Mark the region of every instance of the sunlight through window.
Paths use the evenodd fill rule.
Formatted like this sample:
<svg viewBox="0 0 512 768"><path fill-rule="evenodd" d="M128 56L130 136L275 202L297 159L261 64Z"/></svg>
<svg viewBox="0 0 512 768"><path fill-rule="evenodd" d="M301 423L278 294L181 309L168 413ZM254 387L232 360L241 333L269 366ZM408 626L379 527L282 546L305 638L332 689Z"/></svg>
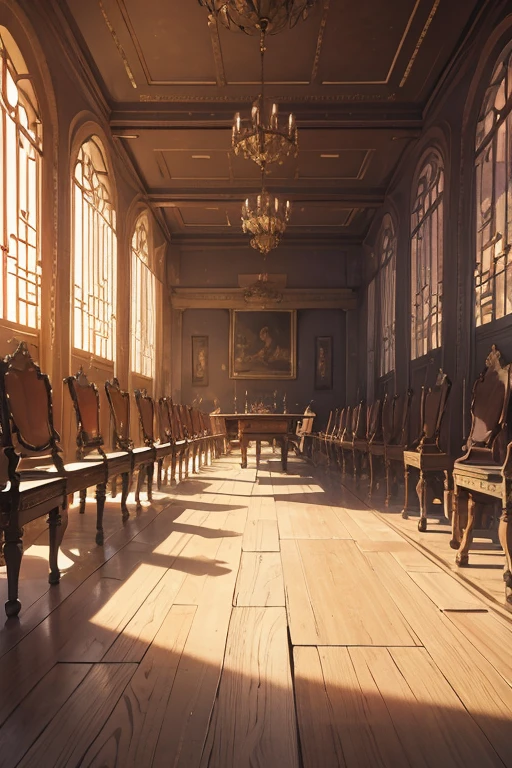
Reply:
<svg viewBox="0 0 512 768"><path fill-rule="evenodd" d="M131 252L132 274L131 355L131 361L132 371L153 379L155 368L156 279L152 269L152 248L150 242L148 220L146 215L141 215L137 221L133 235Z"/></svg>

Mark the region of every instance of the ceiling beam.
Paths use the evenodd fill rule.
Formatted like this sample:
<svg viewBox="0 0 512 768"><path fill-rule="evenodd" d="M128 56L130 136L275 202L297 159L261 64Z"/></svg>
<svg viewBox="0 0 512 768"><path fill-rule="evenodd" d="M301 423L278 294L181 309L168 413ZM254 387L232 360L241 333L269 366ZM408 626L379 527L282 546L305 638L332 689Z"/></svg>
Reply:
<svg viewBox="0 0 512 768"><path fill-rule="evenodd" d="M385 197L385 190L379 190L364 192L356 192L349 190L342 192L324 188L312 189L291 190L289 186L272 186L268 188L272 193L285 195L291 202L320 204L331 203L339 203L352 208L376 208L383 204ZM204 190L196 190L178 191L170 193L153 193L148 196L152 205L159 208L196 207L204 203L217 202L241 202L246 199L248 193L257 192L257 185L252 190L245 186L244 188L222 189L212 190L206 194Z"/></svg>

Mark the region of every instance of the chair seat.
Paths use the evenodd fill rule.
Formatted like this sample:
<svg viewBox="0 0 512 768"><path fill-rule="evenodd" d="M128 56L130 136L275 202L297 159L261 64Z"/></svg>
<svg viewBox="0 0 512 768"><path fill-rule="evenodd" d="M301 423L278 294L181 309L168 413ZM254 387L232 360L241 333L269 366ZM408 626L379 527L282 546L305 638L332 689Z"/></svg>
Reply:
<svg viewBox="0 0 512 768"><path fill-rule="evenodd" d="M404 453L407 447L403 445L396 445L392 444L385 447L385 454L387 459L394 460L403 461Z"/></svg>
<svg viewBox="0 0 512 768"><path fill-rule="evenodd" d="M482 478L494 482L501 482L503 478L500 465L495 463L483 464L476 464L456 461L453 468L453 472L457 474Z"/></svg>
<svg viewBox="0 0 512 768"><path fill-rule="evenodd" d="M368 446L369 452L373 455L382 456L385 454L386 446L381 442L370 442Z"/></svg>
<svg viewBox="0 0 512 768"><path fill-rule="evenodd" d="M354 449L363 452L367 452L368 450L368 442L366 438L358 438L354 441L353 445Z"/></svg>
<svg viewBox="0 0 512 768"><path fill-rule="evenodd" d="M404 451L403 456L405 465L412 466L424 471L444 471L453 468L453 458L448 454L442 452L428 453L420 451Z"/></svg>
<svg viewBox="0 0 512 768"><path fill-rule="evenodd" d="M169 442L165 443L156 443L154 446L156 453L157 459L168 455L172 453L172 444Z"/></svg>
<svg viewBox="0 0 512 768"><path fill-rule="evenodd" d="M56 507L60 507L64 505L67 493L66 485L66 481L64 477L59 477L45 478L40 475L38 478L22 479L19 486L20 498L17 513L20 526L32 520L43 515ZM9 490L2 492L8 494Z"/></svg>

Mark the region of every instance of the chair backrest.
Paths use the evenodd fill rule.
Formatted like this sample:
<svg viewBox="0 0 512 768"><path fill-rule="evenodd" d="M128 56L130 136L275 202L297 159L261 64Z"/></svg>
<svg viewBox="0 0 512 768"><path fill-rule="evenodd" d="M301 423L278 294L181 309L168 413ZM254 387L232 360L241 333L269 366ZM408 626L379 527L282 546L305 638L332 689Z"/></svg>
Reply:
<svg viewBox="0 0 512 768"><path fill-rule="evenodd" d="M353 439L364 438L366 434L367 424L367 409L364 403L362 401L354 410L352 419Z"/></svg>
<svg viewBox="0 0 512 768"><path fill-rule="evenodd" d="M386 394L383 400L382 411L382 438L385 445L390 444L393 437L393 416L395 401L398 395L392 397Z"/></svg>
<svg viewBox="0 0 512 768"><path fill-rule="evenodd" d="M25 343L21 342L15 352L0 363L0 389L2 393L1 415L2 441L4 452L8 457L8 467L2 463L2 483L5 470L14 471L18 462L15 452L22 457L34 457L51 460L58 469L62 471L62 461L59 455L60 449L58 442L60 438L53 425L52 394L48 376L41 373L40 369L33 361Z"/></svg>
<svg viewBox="0 0 512 768"><path fill-rule="evenodd" d="M329 415L327 423L324 434L326 435L330 434L330 431L334 414L333 410L329 411Z"/></svg>
<svg viewBox="0 0 512 768"><path fill-rule="evenodd" d="M186 405L180 404L178 407L179 411L182 430L185 437L191 438L193 435L193 430L192 425L190 419L190 414Z"/></svg>
<svg viewBox="0 0 512 768"><path fill-rule="evenodd" d="M74 407L77 424L77 433L76 442L79 456L95 449L101 451L104 442L100 429L100 406L98 389L94 383L89 381L81 366L79 370L75 375L67 377L64 381L68 388Z"/></svg>
<svg viewBox="0 0 512 768"><path fill-rule="evenodd" d="M130 396L128 392L121 389L118 379L116 378L105 382L105 390L113 425L114 449L129 450L133 447L133 442L130 437Z"/></svg>
<svg viewBox="0 0 512 768"><path fill-rule="evenodd" d="M391 439L388 442L395 445L406 445L408 432L412 394L412 390L409 389L406 393L396 394L393 398L392 425Z"/></svg>
<svg viewBox="0 0 512 768"><path fill-rule="evenodd" d="M143 436L144 443L148 446L152 446L155 442L154 423L155 410L153 398L149 395L145 389L136 389L134 393L139 416L139 420Z"/></svg>
<svg viewBox="0 0 512 768"><path fill-rule="evenodd" d="M486 360L484 369L474 383L472 394L471 413L472 418L469 437L466 445L467 449L478 448L491 450L496 439L501 432L507 418L510 398L510 381L512 366L503 364L500 351L493 345L491 351Z"/></svg>
<svg viewBox="0 0 512 768"><path fill-rule="evenodd" d="M326 433L332 437L336 432L338 426L338 422L340 410L336 408L333 414L333 415L330 426L330 431Z"/></svg>
<svg viewBox="0 0 512 768"><path fill-rule="evenodd" d="M200 418L199 412L197 408L193 407L189 407L190 420L192 425L193 433L196 436L203 436L203 431Z"/></svg>
<svg viewBox="0 0 512 768"><path fill-rule="evenodd" d="M383 400L378 398L368 409L367 434L367 441L380 441L382 438L382 420Z"/></svg>
<svg viewBox="0 0 512 768"><path fill-rule="evenodd" d="M186 438L185 428L182 421L181 412L181 406L178 404L172 403L172 413L173 435L175 440L182 440Z"/></svg>
<svg viewBox="0 0 512 768"><path fill-rule="evenodd" d="M166 397L160 397L157 404L158 419L160 442L167 442L173 439L173 433L169 399Z"/></svg>
<svg viewBox="0 0 512 768"><path fill-rule="evenodd" d="M420 408L420 414L422 427L419 442L419 446L434 445L438 445L440 431L448 397L451 387L451 383L446 374L440 369L433 387L423 387Z"/></svg>
<svg viewBox="0 0 512 768"><path fill-rule="evenodd" d="M352 420L353 412L354 408L351 406L347 406L345 416L345 425L343 430L340 434L340 440L344 441L352 439Z"/></svg>
<svg viewBox="0 0 512 768"><path fill-rule="evenodd" d="M338 425L335 435L336 440L342 439L343 434L346 427L347 419L347 414L349 408L345 407L341 409L340 414Z"/></svg>

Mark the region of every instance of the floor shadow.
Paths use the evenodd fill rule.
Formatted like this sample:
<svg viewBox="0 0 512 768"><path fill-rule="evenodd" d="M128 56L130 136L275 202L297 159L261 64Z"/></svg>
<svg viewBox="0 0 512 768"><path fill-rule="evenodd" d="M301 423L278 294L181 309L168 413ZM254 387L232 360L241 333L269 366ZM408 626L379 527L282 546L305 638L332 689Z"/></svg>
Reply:
<svg viewBox="0 0 512 768"><path fill-rule="evenodd" d="M172 505L173 509L181 505L180 515L183 511L190 510L212 512L227 512L244 509L246 505L238 504L220 504L222 503L195 501L189 502L188 500L185 502L178 499L174 499Z"/></svg>
<svg viewBox="0 0 512 768"><path fill-rule="evenodd" d="M209 539L222 538L233 538L242 536L242 534L235 531L223 529L216 529L179 523L174 523L172 527L173 531L188 533ZM242 507L235 507L238 509Z"/></svg>

